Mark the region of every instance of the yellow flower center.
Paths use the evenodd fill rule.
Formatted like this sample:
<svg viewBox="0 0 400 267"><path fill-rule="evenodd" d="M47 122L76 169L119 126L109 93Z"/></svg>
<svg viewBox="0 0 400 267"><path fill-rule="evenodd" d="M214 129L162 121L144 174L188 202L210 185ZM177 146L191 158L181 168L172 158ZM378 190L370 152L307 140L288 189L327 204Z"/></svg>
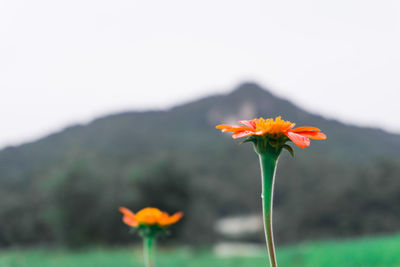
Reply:
<svg viewBox="0 0 400 267"><path fill-rule="evenodd" d="M136 214L136 220L139 224L152 225L157 224L160 219L162 218L163 214L160 210L156 208L152 208L148 207L141 210Z"/></svg>
<svg viewBox="0 0 400 267"><path fill-rule="evenodd" d="M289 122L291 121L286 121L281 119L281 116L279 116L275 118L275 120L271 118L267 119L265 119L261 117L258 119L253 119L256 124L256 132L262 132L262 134L282 134L282 132L286 131L289 129L293 128L296 124Z"/></svg>

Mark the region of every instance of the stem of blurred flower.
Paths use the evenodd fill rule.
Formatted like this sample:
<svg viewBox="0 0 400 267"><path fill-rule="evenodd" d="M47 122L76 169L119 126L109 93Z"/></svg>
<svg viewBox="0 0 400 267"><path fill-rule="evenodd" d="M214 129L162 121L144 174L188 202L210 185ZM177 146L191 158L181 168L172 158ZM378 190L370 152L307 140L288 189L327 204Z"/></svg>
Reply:
<svg viewBox="0 0 400 267"><path fill-rule="evenodd" d="M155 241L155 237L153 236L145 236L143 239L144 257L145 266L148 267L154 267L154 254L153 256L154 251Z"/></svg>
<svg viewBox="0 0 400 267"><path fill-rule="evenodd" d="M272 225L272 214L273 198L273 194L275 178L276 165L279 154L274 153L270 153L269 151L258 152L260 161L261 168L262 182L262 202L263 206L264 228L269 258L271 267L276 267L277 265L274 245Z"/></svg>

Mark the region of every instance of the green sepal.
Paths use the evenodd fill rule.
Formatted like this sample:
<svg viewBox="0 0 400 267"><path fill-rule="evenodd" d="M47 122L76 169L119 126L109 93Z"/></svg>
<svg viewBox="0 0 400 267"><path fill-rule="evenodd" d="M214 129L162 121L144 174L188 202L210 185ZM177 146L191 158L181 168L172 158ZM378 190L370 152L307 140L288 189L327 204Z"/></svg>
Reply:
<svg viewBox="0 0 400 267"><path fill-rule="evenodd" d="M294 151L292 147L286 144L285 143L282 147L288 151L293 158L294 158Z"/></svg>
<svg viewBox="0 0 400 267"><path fill-rule="evenodd" d="M255 140L255 137L253 136L251 136L249 137L243 141L238 144L242 144L250 142L253 142L254 144Z"/></svg>
<svg viewBox="0 0 400 267"><path fill-rule="evenodd" d="M161 227L157 225L145 225L143 224L136 228L140 236L144 238L145 237L155 237L161 234L165 234L166 230L166 228L165 227Z"/></svg>

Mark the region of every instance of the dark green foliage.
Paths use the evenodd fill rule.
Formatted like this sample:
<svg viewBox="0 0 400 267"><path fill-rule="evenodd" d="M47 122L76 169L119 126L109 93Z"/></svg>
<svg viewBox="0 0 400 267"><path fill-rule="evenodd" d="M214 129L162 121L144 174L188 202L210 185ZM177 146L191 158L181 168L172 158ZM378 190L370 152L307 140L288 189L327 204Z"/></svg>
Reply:
<svg viewBox="0 0 400 267"><path fill-rule="evenodd" d="M61 242L73 247L80 246L93 242L100 242L102 237L99 233L101 225L104 224L103 220L109 219L109 216L101 216L110 213L109 211L100 209L101 200L105 188L103 179L96 174L95 170L90 170L84 161L73 164L61 178L58 183L51 192L49 212L53 215L48 219L55 231L55 237Z"/></svg>
<svg viewBox="0 0 400 267"><path fill-rule="evenodd" d="M127 234L129 228L122 223L118 207L123 205L135 211L151 204L171 213L182 210L185 214L184 219L171 229L175 240L193 244L206 243L215 240L214 223L220 217L239 214L261 212L260 188L260 173L257 156L251 144L241 144L213 127L228 118L247 119L258 116L266 117L279 115L302 126L318 126L328 137L328 141L313 141L308 149L295 149L296 159L292 159L287 152L282 153L278 166L275 198L274 221L278 243L308 239L365 234L400 230L400 216L398 207L400 203L400 136L373 129L354 127L308 113L285 100L277 98L254 84L245 84L227 96L213 96L166 111L124 113L101 118L85 126L74 126L35 142L0 151L0 245L48 243L75 246L97 243L116 243L129 242L136 237Z"/></svg>

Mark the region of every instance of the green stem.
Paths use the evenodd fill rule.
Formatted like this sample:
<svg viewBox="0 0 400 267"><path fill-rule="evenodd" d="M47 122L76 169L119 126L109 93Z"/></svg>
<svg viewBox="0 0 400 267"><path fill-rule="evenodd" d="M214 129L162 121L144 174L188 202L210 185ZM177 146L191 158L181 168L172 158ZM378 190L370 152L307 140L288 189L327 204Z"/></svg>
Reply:
<svg viewBox="0 0 400 267"><path fill-rule="evenodd" d="M155 237L153 236L145 236L143 239L144 257L145 267L154 267L154 255Z"/></svg>
<svg viewBox="0 0 400 267"><path fill-rule="evenodd" d="M259 154L261 168L262 180L262 201L263 207L264 227L267 246L269 259L271 267L277 267L276 257L274 244L272 224L272 217L273 195L276 166L278 156L274 153L270 153L266 151Z"/></svg>

